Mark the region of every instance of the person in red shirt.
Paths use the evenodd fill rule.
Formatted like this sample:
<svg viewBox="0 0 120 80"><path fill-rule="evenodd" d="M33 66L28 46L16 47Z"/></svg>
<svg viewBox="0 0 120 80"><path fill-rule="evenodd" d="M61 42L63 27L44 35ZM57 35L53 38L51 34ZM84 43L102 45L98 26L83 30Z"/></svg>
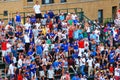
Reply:
<svg viewBox="0 0 120 80"><path fill-rule="evenodd" d="M82 56L82 52L84 52L84 46L85 48L84 43L84 39L80 39L82 40L78 41L79 51L78 57L79 55L81 57Z"/></svg>
<svg viewBox="0 0 120 80"><path fill-rule="evenodd" d="M52 30L53 26L53 24L51 20L48 25L49 25L49 29Z"/></svg>
<svg viewBox="0 0 120 80"><path fill-rule="evenodd" d="M19 69L19 74L17 76L17 80L23 80L23 75L22 77L21 69Z"/></svg>
<svg viewBox="0 0 120 80"><path fill-rule="evenodd" d="M109 68L110 73L113 73L114 72L114 68L112 63Z"/></svg>
<svg viewBox="0 0 120 80"><path fill-rule="evenodd" d="M4 56L8 55L7 54L6 50L7 52L7 41L4 39L1 43L2 56L2 62L4 59L3 60Z"/></svg>
<svg viewBox="0 0 120 80"><path fill-rule="evenodd" d="M68 34L69 42L72 43L73 41L73 32L74 32L72 28L70 28Z"/></svg>

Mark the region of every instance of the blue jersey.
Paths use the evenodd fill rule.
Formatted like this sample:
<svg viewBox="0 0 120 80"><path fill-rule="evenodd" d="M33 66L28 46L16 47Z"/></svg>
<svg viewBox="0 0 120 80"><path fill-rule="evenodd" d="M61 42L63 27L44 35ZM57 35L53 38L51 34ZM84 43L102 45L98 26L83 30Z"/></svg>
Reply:
<svg viewBox="0 0 120 80"><path fill-rule="evenodd" d="M21 16L20 15L16 15L16 22L21 22Z"/></svg>

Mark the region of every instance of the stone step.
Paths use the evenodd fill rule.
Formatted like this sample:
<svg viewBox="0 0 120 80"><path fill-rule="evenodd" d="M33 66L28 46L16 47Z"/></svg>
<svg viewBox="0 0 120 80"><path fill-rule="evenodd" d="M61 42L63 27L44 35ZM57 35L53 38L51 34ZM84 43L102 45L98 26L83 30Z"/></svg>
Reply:
<svg viewBox="0 0 120 80"><path fill-rule="evenodd" d="M0 63L0 69L5 69L5 64L4 63Z"/></svg>

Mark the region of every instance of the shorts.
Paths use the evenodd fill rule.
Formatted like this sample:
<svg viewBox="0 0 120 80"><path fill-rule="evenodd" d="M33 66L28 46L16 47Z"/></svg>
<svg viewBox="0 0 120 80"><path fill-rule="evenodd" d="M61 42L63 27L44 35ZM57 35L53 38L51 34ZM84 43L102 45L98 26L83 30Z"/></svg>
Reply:
<svg viewBox="0 0 120 80"><path fill-rule="evenodd" d="M36 73L31 72L31 78L34 77L36 77Z"/></svg>
<svg viewBox="0 0 120 80"><path fill-rule="evenodd" d="M80 51L78 49L74 49L75 53L76 52Z"/></svg>
<svg viewBox="0 0 120 80"><path fill-rule="evenodd" d="M7 53L11 53L11 48L10 48L6 50Z"/></svg>
<svg viewBox="0 0 120 80"><path fill-rule="evenodd" d="M38 18L42 18L42 14L40 12L39 14L35 14L36 20Z"/></svg>
<svg viewBox="0 0 120 80"><path fill-rule="evenodd" d="M17 50L17 52L23 52L23 50Z"/></svg>
<svg viewBox="0 0 120 80"><path fill-rule="evenodd" d="M2 57L6 56L7 55L7 51L3 50L2 51Z"/></svg>
<svg viewBox="0 0 120 80"><path fill-rule="evenodd" d="M40 75L40 77L44 77L45 75L44 71L39 71Z"/></svg>
<svg viewBox="0 0 120 80"><path fill-rule="evenodd" d="M68 52L65 52L65 57L68 57Z"/></svg>

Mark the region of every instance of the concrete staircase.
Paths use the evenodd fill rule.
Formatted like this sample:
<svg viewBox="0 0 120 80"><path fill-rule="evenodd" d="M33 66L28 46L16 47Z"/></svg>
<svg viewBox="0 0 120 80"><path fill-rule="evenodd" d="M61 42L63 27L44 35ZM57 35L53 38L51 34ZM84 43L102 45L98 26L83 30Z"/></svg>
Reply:
<svg viewBox="0 0 120 80"><path fill-rule="evenodd" d="M5 78L6 77L5 70L6 65L5 67L5 63L2 62L2 55L1 44L0 47L0 76L1 78Z"/></svg>

